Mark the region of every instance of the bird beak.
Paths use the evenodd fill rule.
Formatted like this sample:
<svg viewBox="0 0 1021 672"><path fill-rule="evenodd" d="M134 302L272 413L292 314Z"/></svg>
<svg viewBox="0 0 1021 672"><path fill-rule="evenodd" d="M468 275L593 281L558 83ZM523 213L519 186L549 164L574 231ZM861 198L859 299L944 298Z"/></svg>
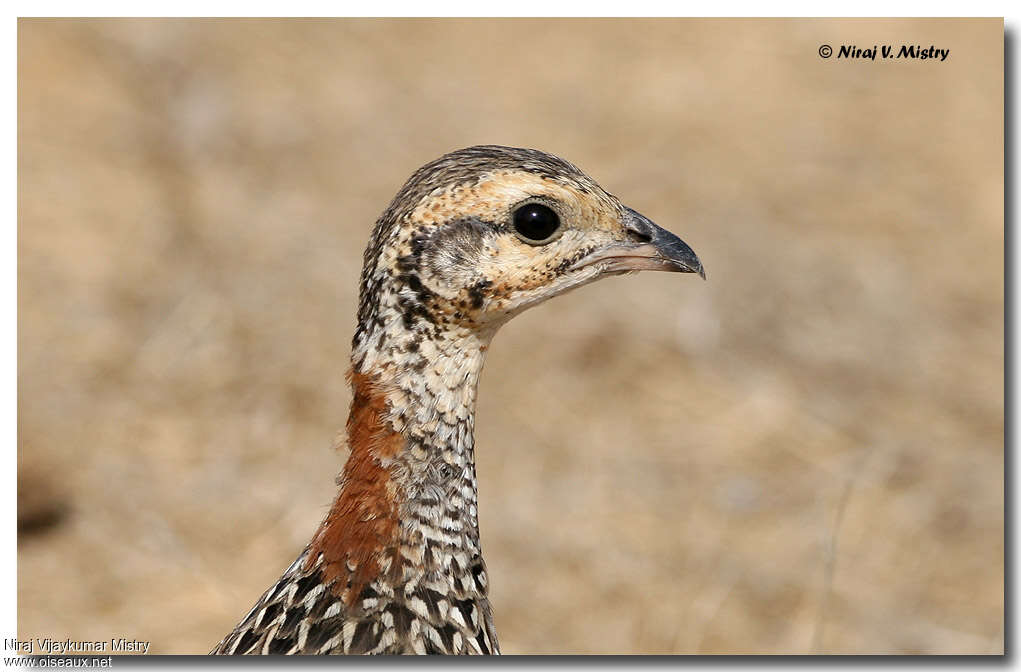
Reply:
<svg viewBox="0 0 1021 672"><path fill-rule="evenodd" d="M573 267L575 269L599 263L604 265L603 272L614 273L647 270L693 273L697 273L704 279L706 278L704 268L694 251L683 241L672 233L660 227L644 216L629 208L625 208L625 218L624 225L633 242L614 244L596 251L575 263Z"/></svg>

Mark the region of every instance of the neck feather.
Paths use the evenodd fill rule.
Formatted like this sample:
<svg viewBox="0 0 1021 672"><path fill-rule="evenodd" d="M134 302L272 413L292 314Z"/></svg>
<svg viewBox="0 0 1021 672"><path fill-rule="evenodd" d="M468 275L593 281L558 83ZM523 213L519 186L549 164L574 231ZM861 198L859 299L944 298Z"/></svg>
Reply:
<svg viewBox="0 0 1021 672"><path fill-rule="evenodd" d="M351 379L353 398L347 429L350 454L339 480L340 492L310 546L309 565L321 561L327 580L351 604L368 584L383 576L393 585L426 572L456 574L467 570L480 556L473 438L476 389L491 335L456 329L441 331L419 322L411 327L395 319L374 330L359 330L352 356Z"/></svg>

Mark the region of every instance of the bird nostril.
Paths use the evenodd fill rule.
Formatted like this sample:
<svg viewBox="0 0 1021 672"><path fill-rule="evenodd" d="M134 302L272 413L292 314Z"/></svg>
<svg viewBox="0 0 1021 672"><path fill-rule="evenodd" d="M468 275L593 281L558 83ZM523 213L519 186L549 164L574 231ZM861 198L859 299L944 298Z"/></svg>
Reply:
<svg viewBox="0 0 1021 672"><path fill-rule="evenodd" d="M643 244L651 242L652 238L651 234L644 232L632 227L627 227L627 236L633 241L637 243Z"/></svg>

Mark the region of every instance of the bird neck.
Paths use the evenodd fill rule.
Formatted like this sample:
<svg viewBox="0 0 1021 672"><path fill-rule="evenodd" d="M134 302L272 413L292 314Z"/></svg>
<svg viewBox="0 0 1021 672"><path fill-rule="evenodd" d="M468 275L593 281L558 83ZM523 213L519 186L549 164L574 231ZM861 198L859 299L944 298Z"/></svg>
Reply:
<svg viewBox="0 0 1021 672"><path fill-rule="evenodd" d="M371 378L387 398L387 420L395 431L403 433L410 440L420 442L442 451L467 438L470 443L471 431L459 437L453 431L460 427L472 429L478 381L493 333L448 326L445 330L424 328L419 323L412 328L388 329L385 334L377 336L370 333L356 346L352 355L352 371Z"/></svg>
<svg viewBox="0 0 1021 672"><path fill-rule="evenodd" d="M406 583L426 574L455 577L480 563L473 429L477 384L491 336L464 329L435 330L393 319L374 329L358 329L353 350L351 379L353 399L347 426L350 455L339 480L340 492L311 545L310 563L321 557L327 579L342 579L336 584L348 603L355 601L364 589L383 576L390 585Z"/></svg>

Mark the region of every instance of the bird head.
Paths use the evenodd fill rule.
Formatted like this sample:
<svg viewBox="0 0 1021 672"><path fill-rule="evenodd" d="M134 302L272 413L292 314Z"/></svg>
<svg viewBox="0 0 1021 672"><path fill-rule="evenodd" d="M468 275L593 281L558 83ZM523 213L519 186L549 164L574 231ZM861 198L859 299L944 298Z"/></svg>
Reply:
<svg viewBox="0 0 1021 672"><path fill-rule="evenodd" d="M374 322L383 327L381 307L390 305L408 329L421 325L424 330L462 329L490 332L519 312L562 293L607 276L649 269L704 274L700 260L686 243L624 204L569 162L541 151L497 146L477 146L455 151L423 166L407 182L379 220L365 255L358 335Z"/></svg>

